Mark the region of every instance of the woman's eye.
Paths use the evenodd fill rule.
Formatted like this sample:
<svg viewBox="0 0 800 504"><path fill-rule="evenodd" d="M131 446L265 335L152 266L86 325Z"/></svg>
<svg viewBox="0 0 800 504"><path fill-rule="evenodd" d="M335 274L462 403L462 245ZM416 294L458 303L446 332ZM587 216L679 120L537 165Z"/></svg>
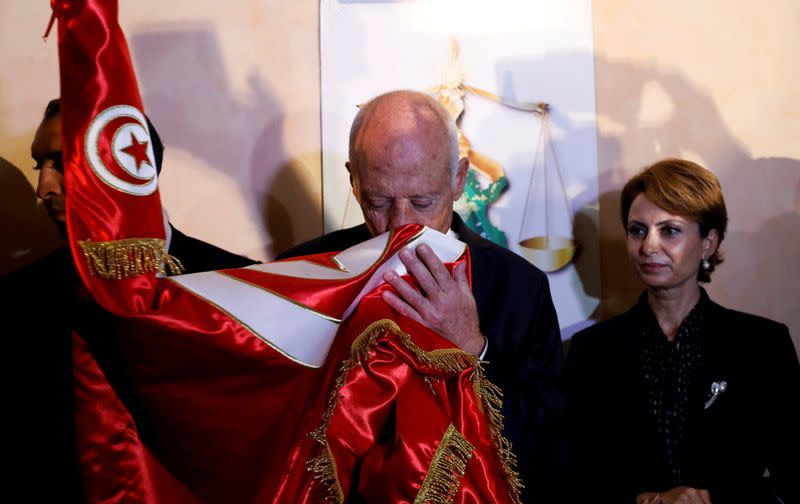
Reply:
<svg viewBox="0 0 800 504"><path fill-rule="evenodd" d="M637 226L633 226L628 229L628 233L633 236L640 236L644 235L644 229L641 227Z"/></svg>

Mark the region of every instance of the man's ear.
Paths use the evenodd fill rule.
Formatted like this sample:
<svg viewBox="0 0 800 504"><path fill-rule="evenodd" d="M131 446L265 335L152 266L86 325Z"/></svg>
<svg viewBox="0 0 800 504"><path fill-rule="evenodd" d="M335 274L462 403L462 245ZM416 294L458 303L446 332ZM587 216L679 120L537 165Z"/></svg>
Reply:
<svg viewBox="0 0 800 504"><path fill-rule="evenodd" d="M360 198L357 192L356 187L356 180L355 171L348 160L345 164L346 169L348 170L349 176L349 180L351 188L351 192L356 200L360 205Z"/></svg>
<svg viewBox="0 0 800 504"><path fill-rule="evenodd" d="M464 191L466 179L467 171L469 168L469 161L467 157L460 158L453 179L453 199L454 201L460 198Z"/></svg>

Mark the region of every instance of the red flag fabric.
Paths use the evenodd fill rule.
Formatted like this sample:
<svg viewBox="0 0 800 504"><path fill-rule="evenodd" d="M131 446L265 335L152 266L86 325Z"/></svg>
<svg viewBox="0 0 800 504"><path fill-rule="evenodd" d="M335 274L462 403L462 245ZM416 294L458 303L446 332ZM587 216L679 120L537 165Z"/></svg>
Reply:
<svg viewBox="0 0 800 504"><path fill-rule="evenodd" d="M125 38L117 23L117 1L52 0L51 4L58 19L63 154L66 190L69 195L66 208L67 225L73 257L89 257L89 261L76 261L76 266L82 280L104 307L117 313L147 309L152 299L155 274L162 269L165 261L164 230L159 198L155 160L141 101Z"/></svg>
<svg viewBox="0 0 800 504"><path fill-rule="evenodd" d="M113 331L75 336L76 430L85 494L89 502L315 502L360 499L369 502L518 502L519 492L511 450L502 435L498 390L484 379L479 362L438 335L392 311L381 299L383 271L406 273L397 255L401 248L427 242L449 267L470 259L465 245L424 227L412 225L378 237L346 251L246 268L165 278L157 275L169 260L164 248L162 218L152 154L135 78L113 0L53 1L59 24L63 134L69 240L79 273L95 299L113 314Z"/></svg>
<svg viewBox="0 0 800 504"><path fill-rule="evenodd" d="M112 334L117 360L90 355L93 342L75 347L78 361L77 428L86 493L92 502L259 502L342 502L357 496L368 502L502 502L516 501L513 459L501 435L497 390L485 380L476 359L427 329L393 312L380 297L386 283L377 283L388 267L403 274L397 254L401 248L427 242L450 267L468 259L465 246L429 229L413 226L376 238L344 252L225 271L162 278L153 311L119 318ZM317 286L325 275L329 290L309 289L306 283ZM338 304L340 311L323 313L319 308Z"/></svg>

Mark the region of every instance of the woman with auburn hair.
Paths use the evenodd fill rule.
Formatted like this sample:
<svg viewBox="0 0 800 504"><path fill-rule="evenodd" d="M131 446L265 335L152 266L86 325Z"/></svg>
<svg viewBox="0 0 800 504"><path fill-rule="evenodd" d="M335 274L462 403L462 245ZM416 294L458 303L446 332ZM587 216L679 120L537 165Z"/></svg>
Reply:
<svg viewBox="0 0 800 504"><path fill-rule="evenodd" d="M628 256L646 289L635 306L624 314L575 334L564 369L565 386L570 400L570 491L576 502L647 503L788 503L800 500L800 416L797 411L800 394L800 365L786 326L764 318L724 308L711 300L699 282L710 282L712 273L722 261L719 249L727 228L727 211L717 177L694 162L667 158L648 167L625 184L621 197Z"/></svg>

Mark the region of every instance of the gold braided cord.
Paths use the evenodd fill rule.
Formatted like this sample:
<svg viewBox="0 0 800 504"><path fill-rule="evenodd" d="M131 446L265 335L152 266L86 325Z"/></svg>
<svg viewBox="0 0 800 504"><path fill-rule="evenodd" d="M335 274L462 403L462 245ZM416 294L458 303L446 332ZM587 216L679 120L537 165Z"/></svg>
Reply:
<svg viewBox="0 0 800 504"><path fill-rule="evenodd" d="M167 253L165 240L156 238L130 238L103 242L94 242L90 240L77 241L85 256L90 274L96 275L105 279L121 279L130 278L145 273L155 273L166 276L165 264L171 274L180 274L184 268L178 259L171 256Z"/></svg>
<svg viewBox="0 0 800 504"><path fill-rule="evenodd" d="M392 320L382 319L367 326L351 344L350 356L342 364L339 370L339 374L329 397L327 408L323 416L321 426L308 435L325 447L322 454L308 461L307 470L314 473L314 478L322 483L327 491L327 500L339 503L344 503L344 495L335 470L335 464L327 443L327 430L336 405L340 390L344 385L348 372L369 358L371 349L380 337L392 334L424 364L449 373L456 373L472 367L473 371L470 378L487 416L489 420L490 435L495 446L501 466L505 474L511 500L517 504L521 504L520 495L522 485L516 470L516 457L512 450L511 443L503 436L502 395L501 389L486 379L481 363L476 357L456 348L450 349L424 350L413 343L410 335L406 333Z"/></svg>
<svg viewBox="0 0 800 504"><path fill-rule="evenodd" d="M451 504L460 486L460 480L464 475L467 463L471 458L475 448L454 426L450 424L434 454L428 471L418 494L413 504Z"/></svg>

